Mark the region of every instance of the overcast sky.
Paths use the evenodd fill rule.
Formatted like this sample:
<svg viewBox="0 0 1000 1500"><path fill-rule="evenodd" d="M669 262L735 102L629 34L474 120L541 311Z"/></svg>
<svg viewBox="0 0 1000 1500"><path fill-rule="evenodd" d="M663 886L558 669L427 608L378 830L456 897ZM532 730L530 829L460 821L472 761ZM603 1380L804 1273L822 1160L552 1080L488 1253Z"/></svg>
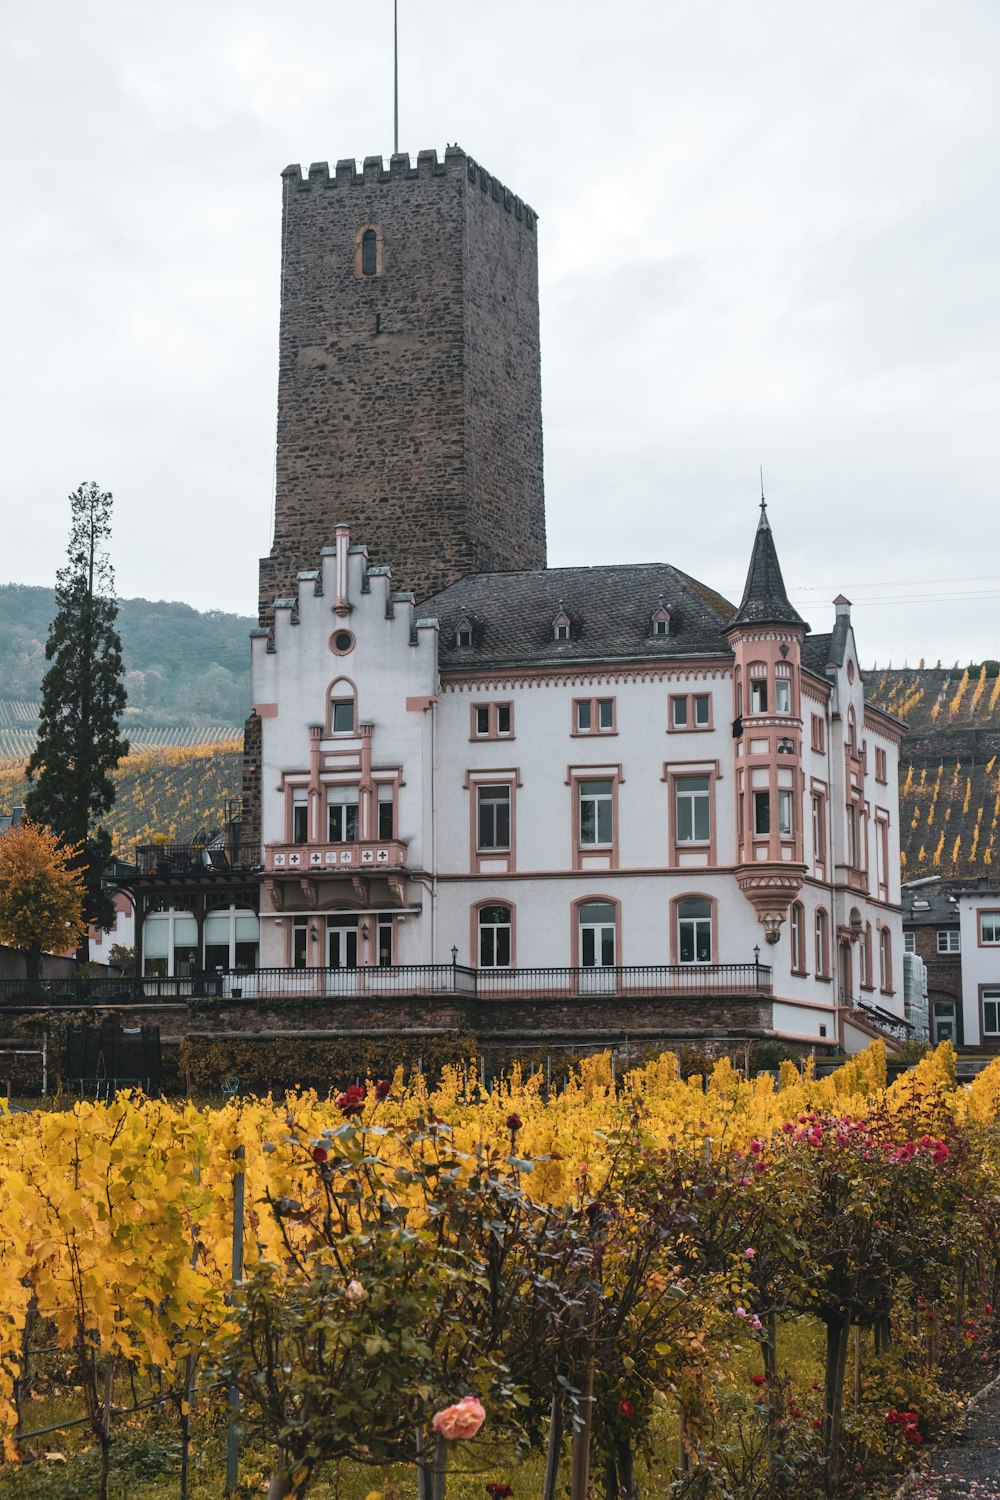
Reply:
<svg viewBox="0 0 1000 1500"><path fill-rule="evenodd" d="M668 560L738 600L755 525L760 463L787 585L814 630L830 629L832 596L849 594L863 661L1000 657L997 472L1000 448L1000 9L995 0L753 0L493 0L401 0L401 149L460 144L538 210L549 563ZM5 519L1 580L50 584L64 554L70 489L92 477L116 495L114 554L120 592L253 613L259 555L270 546L277 361L280 173L285 164L391 152L391 0L176 0L164 7L137 0L7 0L0 8L0 134L5 204L0 217L0 483Z"/></svg>

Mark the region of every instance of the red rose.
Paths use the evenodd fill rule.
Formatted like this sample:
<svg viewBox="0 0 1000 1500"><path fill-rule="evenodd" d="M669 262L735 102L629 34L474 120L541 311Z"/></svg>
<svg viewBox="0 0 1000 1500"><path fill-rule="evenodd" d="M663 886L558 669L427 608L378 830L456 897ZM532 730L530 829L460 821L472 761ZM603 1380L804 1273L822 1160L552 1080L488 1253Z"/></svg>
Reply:
<svg viewBox="0 0 1000 1500"><path fill-rule="evenodd" d="M327 1150L319 1145L313 1148L311 1155L314 1162L319 1163L326 1162L328 1155Z"/></svg>
<svg viewBox="0 0 1000 1500"><path fill-rule="evenodd" d="M618 1405L618 1413L628 1421L632 1420L634 1416L634 1408L632 1403L627 1399L622 1399Z"/></svg>
<svg viewBox="0 0 1000 1500"><path fill-rule="evenodd" d="M344 1115L349 1115L361 1112L364 1106L365 1094L365 1087L356 1084L350 1086L345 1092L337 1096L335 1103Z"/></svg>
<svg viewBox="0 0 1000 1500"><path fill-rule="evenodd" d="M485 1485L485 1490L492 1500L508 1500L514 1493L512 1487L505 1483L497 1482L490 1482Z"/></svg>
<svg viewBox="0 0 1000 1500"><path fill-rule="evenodd" d="M766 1382L766 1377L761 1374L755 1374L751 1376L752 1383L756 1386L763 1386Z"/></svg>
<svg viewBox="0 0 1000 1500"><path fill-rule="evenodd" d="M516 1112L512 1112L506 1119L506 1127L511 1133L515 1133L522 1128L523 1122L521 1118Z"/></svg>
<svg viewBox="0 0 1000 1500"><path fill-rule="evenodd" d="M374 1094L376 1101L382 1101L388 1097L391 1092L392 1084L390 1080L382 1079L375 1084Z"/></svg>

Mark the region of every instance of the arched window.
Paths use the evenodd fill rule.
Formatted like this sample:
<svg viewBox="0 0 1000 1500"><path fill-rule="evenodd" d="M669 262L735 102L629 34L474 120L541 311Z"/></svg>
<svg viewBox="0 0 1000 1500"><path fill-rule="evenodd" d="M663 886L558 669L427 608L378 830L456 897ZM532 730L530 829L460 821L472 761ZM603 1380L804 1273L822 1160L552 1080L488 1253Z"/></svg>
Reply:
<svg viewBox="0 0 1000 1500"><path fill-rule="evenodd" d="M370 223L361 226L356 230L354 270L356 277L374 277L383 275L384 265L384 246L380 226Z"/></svg>
<svg viewBox="0 0 1000 1500"><path fill-rule="evenodd" d="M578 913L579 965L584 968L602 968L615 966L617 960L616 929L617 909L613 902L596 900L583 902L577 908Z"/></svg>
<svg viewBox="0 0 1000 1500"><path fill-rule="evenodd" d="M677 940L677 955L680 963L711 963L713 958L712 903L707 897L687 897L676 902Z"/></svg>
<svg viewBox="0 0 1000 1500"><path fill-rule="evenodd" d="M331 686L329 696L329 709L327 731L329 735L357 735L357 706L355 685L347 678L338 678Z"/></svg>
<svg viewBox="0 0 1000 1500"><path fill-rule="evenodd" d="M879 969L880 989L886 993L891 992L893 984L892 966L891 933L888 927L882 926L879 930Z"/></svg>
<svg viewBox="0 0 1000 1500"><path fill-rule="evenodd" d="M511 966L512 956L512 908L506 904L492 903L479 907L478 912L478 962L480 968L507 968Z"/></svg>
<svg viewBox="0 0 1000 1500"><path fill-rule="evenodd" d="M830 959L829 950L829 919L825 908L821 907L816 909L815 920L815 971L817 976L823 978L829 978L830 973L829 964Z"/></svg>
<svg viewBox="0 0 1000 1500"><path fill-rule="evenodd" d="M792 972L805 973L805 912L801 903L796 902L791 905L790 920L791 967Z"/></svg>

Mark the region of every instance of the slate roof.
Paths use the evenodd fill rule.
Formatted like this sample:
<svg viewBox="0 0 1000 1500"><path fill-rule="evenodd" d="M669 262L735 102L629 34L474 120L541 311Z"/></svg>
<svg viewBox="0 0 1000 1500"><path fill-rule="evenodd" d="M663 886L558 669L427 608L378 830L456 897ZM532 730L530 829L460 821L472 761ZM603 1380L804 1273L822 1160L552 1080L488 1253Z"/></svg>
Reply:
<svg viewBox="0 0 1000 1500"><path fill-rule="evenodd" d="M696 655L732 655L723 631L734 607L719 594L667 563L641 563L469 575L422 602L417 611L419 618L437 618L440 625L439 659L443 668L552 665L571 662L619 660L661 660ZM661 604L671 613L669 632L665 637L652 634L652 616ZM553 621L562 608L570 619L570 640L553 639ZM465 618L473 628L472 646L457 645L458 624Z"/></svg>
<svg viewBox="0 0 1000 1500"><path fill-rule="evenodd" d="M770 526L767 518L766 503L762 498L760 506L760 517L741 604L729 622L732 626L746 624L806 624L788 600Z"/></svg>
<svg viewBox="0 0 1000 1500"><path fill-rule="evenodd" d="M832 655L832 635L827 633L816 635L806 634L801 649L801 658L802 666L817 676L824 677L828 666L835 659Z"/></svg>

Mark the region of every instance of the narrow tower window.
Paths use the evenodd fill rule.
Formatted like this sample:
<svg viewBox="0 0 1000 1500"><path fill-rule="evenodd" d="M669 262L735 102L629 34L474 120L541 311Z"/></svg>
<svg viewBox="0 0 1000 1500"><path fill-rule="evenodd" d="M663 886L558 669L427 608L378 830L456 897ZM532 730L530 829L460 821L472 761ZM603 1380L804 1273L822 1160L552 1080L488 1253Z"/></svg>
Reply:
<svg viewBox="0 0 1000 1500"><path fill-rule="evenodd" d="M375 229L368 229L363 233L361 248L362 276L374 276L377 272L377 235Z"/></svg>

